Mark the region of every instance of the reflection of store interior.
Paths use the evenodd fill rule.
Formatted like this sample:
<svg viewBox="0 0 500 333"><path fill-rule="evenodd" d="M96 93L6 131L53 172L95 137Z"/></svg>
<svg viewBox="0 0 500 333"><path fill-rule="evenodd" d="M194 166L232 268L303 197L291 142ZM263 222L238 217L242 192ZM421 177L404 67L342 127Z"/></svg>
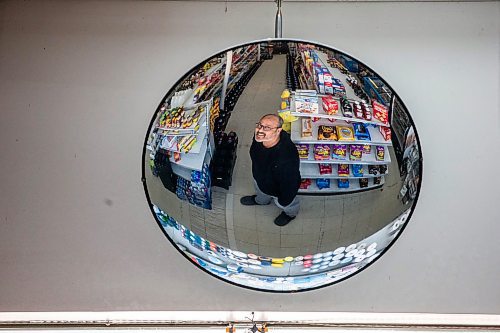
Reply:
<svg viewBox="0 0 500 333"><path fill-rule="evenodd" d="M418 151L413 151L414 160L408 162L408 149L405 142L410 123L388 87L367 68L356 61L333 51L291 42L274 49L268 43L235 49L214 58L189 75L163 102L153 125L154 134L149 137L146 158L146 176L149 195L153 204L199 237L239 252L276 257L300 256L327 251L361 241L387 226L410 206L413 198L407 194L417 187L413 181L418 175ZM303 181L300 192L301 208L298 217L285 227L275 226L273 221L280 211L276 206L241 206L240 197L254 193L249 152L255 125L261 115L278 112L285 121L284 129L290 132L301 156L301 174ZM396 121L391 112L396 104L399 108ZM401 133L392 134L395 121ZM409 173L402 164L415 166Z"/></svg>

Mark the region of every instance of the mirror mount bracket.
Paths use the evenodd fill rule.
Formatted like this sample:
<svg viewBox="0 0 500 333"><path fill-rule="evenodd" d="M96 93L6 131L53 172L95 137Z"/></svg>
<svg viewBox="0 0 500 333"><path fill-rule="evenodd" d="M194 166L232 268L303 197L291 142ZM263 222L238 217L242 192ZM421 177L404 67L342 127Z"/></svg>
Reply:
<svg viewBox="0 0 500 333"><path fill-rule="evenodd" d="M275 1L277 5L277 9L275 21L275 38L282 38L282 17L281 6L282 0L275 0Z"/></svg>

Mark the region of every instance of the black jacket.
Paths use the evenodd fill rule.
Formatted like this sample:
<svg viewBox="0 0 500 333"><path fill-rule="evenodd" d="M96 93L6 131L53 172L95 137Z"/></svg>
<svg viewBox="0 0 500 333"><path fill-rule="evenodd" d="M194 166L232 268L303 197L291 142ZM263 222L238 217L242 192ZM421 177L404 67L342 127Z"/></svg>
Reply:
<svg viewBox="0 0 500 333"><path fill-rule="evenodd" d="M256 142L254 137L250 150L250 154L252 162L252 171L253 177L261 191L269 195L277 197L280 205L285 206L289 205L295 197L298 191L301 182L300 169L300 162L297 149L295 145L291 140L289 134L281 130L279 143L271 148L265 148L262 143Z"/></svg>

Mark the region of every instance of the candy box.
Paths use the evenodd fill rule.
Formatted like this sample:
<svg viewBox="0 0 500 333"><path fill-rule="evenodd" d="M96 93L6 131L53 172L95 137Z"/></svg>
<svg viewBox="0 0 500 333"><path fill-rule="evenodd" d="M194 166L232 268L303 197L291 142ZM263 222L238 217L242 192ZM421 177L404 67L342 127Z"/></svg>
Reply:
<svg viewBox="0 0 500 333"><path fill-rule="evenodd" d="M363 112L360 105L359 104L355 104L354 107L354 115L355 117L360 119L364 119L363 116Z"/></svg>
<svg viewBox="0 0 500 333"><path fill-rule="evenodd" d="M374 118L386 124L388 123L388 110L386 106L374 100L372 103L373 111L373 118Z"/></svg>
<svg viewBox="0 0 500 333"><path fill-rule="evenodd" d="M330 158L330 146L328 145L315 144L314 147L314 156L315 160L329 160Z"/></svg>
<svg viewBox="0 0 500 333"><path fill-rule="evenodd" d="M379 161L383 161L385 157L385 147L381 146L376 146L376 160Z"/></svg>
<svg viewBox="0 0 500 333"><path fill-rule="evenodd" d="M312 122L310 118L302 118L301 121L301 131L302 129L301 136L304 137L311 137L312 135Z"/></svg>
<svg viewBox="0 0 500 333"><path fill-rule="evenodd" d="M359 182L360 188L364 188L368 187L368 179L366 178L363 178L359 179Z"/></svg>
<svg viewBox="0 0 500 333"><path fill-rule="evenodd" d="M363 167L363 165L359 164L353 164L352 167L352 172L353 176L358 177L362 177L364 172Z"/></svg>
<svg viewBox="0 0 500 333"><path fill-rule="evenodd" d="M316 179L316 184L317 186L320 190L326 188L330 188L330 179Z"/></svg>
<svg viewBox="0 0 500 333"><path fill-rule="evenodd" d="M343 144L335 144L333 145L332 146L332 155L331 155L333 159L344 160L347 158L347 145Z"/></svg>
<svg viewBox="0 0 500 333"><path fill-rule="evenodd" d="M337 140L337 134L336 129L334 126L320 125L318 128L318 140Z"/></svg>
<svg viewBox="0 0 500 333"><path fill-rule="evenodd" d="M319 171L320 175L328 174L332 174L332 164L318 164L319 168Z"/></svg>
<svg viewBox="0 0 500 333"><path fill-rule="evenodd" d="M331 96L327 96L322 98L323 105L323 109L325 113L329 115L333 115L337 114L339 110L339 106L338 101L334 100Z"/></svg>
<svg viewBox="0 0 500 333"><path fill-rule="evenodd" d="M377 185L381 183L381 177L374 177L374 185Z"/></svg>
<svg viewBox="0 0 500 333"><path fill-rule="evenodd" d="M363 140L370 141L371 139L370 135L365 125L361 123L354 123L353 126L354 130L354 134L357 140Z"/></svg>
<svg viewBox="0 0 500 333"><path fill-rule="evenodd" d="M338 176L347 177L349 176L349 164L339 164L338 167Z"/></svg>
<svg viewBox="0 0 500 333"><path fill-rule="evenodd" d="M349 188L349 180L347 179L338 179L338 188Z"/></svg>
<svg viewBox="0 0 500 333"><path fill-rule="evenodd" d="M369 145L363 145L363 154L370 154L371 152L371 147L373 146Z"/></svg>
<svg viewBox="0 0 500 333"><path fill-rule="evenodd" d="M354 139L354 131L352 127L346 126L336 126L338 139L340 141L353 141Z"/></svg>
<svg viewBox="0 0 500 333"><path fill-rule="evenodd" d="M388 127L383 126L379 126L379 130L382 135L385 141L386 140L390 140L391 138L391 129Z"/></svg>
<svg viewBox="0 0 500 333"><path fill-rule="evenodd" d="M308 159L309 155L309 145L305 144L296 144L296 146L299 156L300 159Z"/></svg>
<svg viewBox="0 0 500 333"><path fill-rule="evenodd" d="M360 161L362 159L363 149L362 145L350 145L350 160L356 161Z"/></svg>

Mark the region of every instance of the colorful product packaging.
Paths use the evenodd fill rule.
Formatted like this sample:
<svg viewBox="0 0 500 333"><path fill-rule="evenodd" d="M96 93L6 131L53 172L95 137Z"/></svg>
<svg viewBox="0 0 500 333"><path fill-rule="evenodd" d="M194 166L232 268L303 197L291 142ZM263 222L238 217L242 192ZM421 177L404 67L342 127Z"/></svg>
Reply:
<svg viewBox="0 0 500 333"><path fill-rule="evenodd" d="M331 155L333 159L341 160L345 160L347 157L347 145L343 144L333 144L332 147L332 155Z"/></svg>
<svg viewBox="0 0 500 333"><path fill-rule="evenodd" d="M372 103L373 111L373 117L383 123L387 124L388 122L388 110L386 106L382 104L375 100L374 99Z"/></svg>
<svg viewBox="0 0 500 333"><path fill-rule="evenodd" d="M316 183L317 187L321 190L321 189L330 188L330 179L316 179Z"/></svg>
<svg viewBox="0 0 500 333"><path fill-rule="evenodd" d="M308 159L309 155L309 145L307 144L296 144L296 146L299 156L300 159Z"/></svg>
<svg viewBox="0 0 500 333"><path fill-rule="evenodd" d="M373 146L369 145L363 145L363 154L370 154L371 152L371 147Z"/></svg>
<svg viewBox="0 0 500 333"><path fill-rule="evenodd" d="M374 185L379 185L381 182L381 177L375 177L374 180Z"/></svg>
<svg viewBox="0 0 500 333"><path fill-rule="evenodd" d="M318 140L337 140L337 134L335 126L320 125L318 128Z"/></svg>
<svg viewBox="0 0 500 333"><path fill-rule="evenodd" d="M354 123L353 126L354 130L354 134L357 140L361 140L370 141L371 139L370 135L367 128L366 128L365 124L361 123Z"/></svg>
<svg viewBox="0 0 500 333"><path fill-rule="evenodd" d="M300 185L299 189L306 189L310 186L312 182L311 179L302 179Z"/></svg>
<svg viewBox="0 0 500 333"><path fill-rule="evenodd" d="M322 145L323 144L315 144L314 147L314 156L315 160L329 160L330 158L330 146L326 144Z"/></svg>
<svg viewBox="0 0 500 333"><path fill-rule="evenodd" d="M385 157L385 147L383 146L376 146L376 160L379 161L383 161Z"/></svg>
<svg viewBox="0 0 500 333"><path fill-rule="evenodd" d="M340 141L354 141L354 131L352 127L346 126L336 126L338 139Z"/></svg>
<svg viewBox="0 0 500 333"><path fill-rule="evenodd" d="M322 163L318 164L319 168L319 171L320 175L328 174L332 174L332 164L320 164Z"/></svg>
<svg viewBox="0 0 500 333"><path fill-rule="evenodd" d="M337 114L339 110L339 106L338 101L334 100L331 96L327 96L322 98L323 104L323 109L326 114L331 115L335 115Z"/></svg>
<svg viewBox="0 0 500 333"><path fill-rule="evenodd" d="M359 179L359 182L360 188L364 188L368 187L368 179L366 178L363 178Z"/></svg>
<svg viewBox="0 0 500 333"><path fill-rule="evenodd" d="M391 140L391 129L388 127L383 126L379 126L379 130L382 135L385 141L386 140Z"/></svg>
<svg viewBox="0 0 500 333"><path fill-rule="evenodd" d="M349 180L347 179L337 179L338 183L338 188L349 188Z"/></svg>
<svg viewBox="0 0 500 333"><path fill-rule="evenodd" d="M359 164L353 164L352 167L352 172L353 176L358 177L362 177L364 172L363 167L363 165Z"/></svg>
<svg viewBox="0 0 500 333"><path fill-rule="evenodd" d="M338 176L344 177L348 177L350 172L349 171L349 164L339 164L338 167Z"/></svg>
<svg viewBox="0 0 500 333"><path fill-rule="evenodd" d="M362 159L363 153L363 146L361 145L350 145L350 160L355 161L359 161Z"/></svg>
<svg viewBox="0 0 500 333"><path fill-rule="evenodd" d="M312 122L310 118L301 118L301 136L304 137L311 137L312 135Z"/></svg>

